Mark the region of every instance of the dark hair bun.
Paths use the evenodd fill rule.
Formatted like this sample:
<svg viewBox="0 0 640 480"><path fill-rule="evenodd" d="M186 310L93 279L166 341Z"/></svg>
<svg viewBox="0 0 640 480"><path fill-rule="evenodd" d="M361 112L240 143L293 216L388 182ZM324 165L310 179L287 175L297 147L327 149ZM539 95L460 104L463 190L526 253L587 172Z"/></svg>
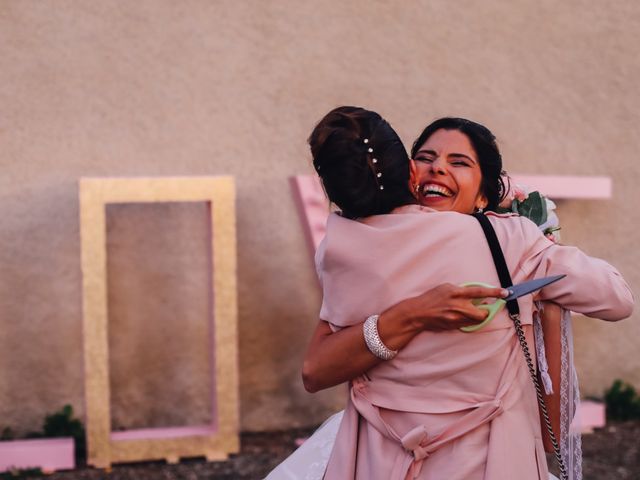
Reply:
<svg viewBox="0 0 640 480"><path fill-rule="evenodd" d="M322 180L326 192L330 200L340 208L345 216L354 218L387 213L398 206L414 201L409 189L409 165L407 153L398 136L389 124L377 113L357 107L343 106L330 111L316 126L309 137L314 166Z"/></svg>

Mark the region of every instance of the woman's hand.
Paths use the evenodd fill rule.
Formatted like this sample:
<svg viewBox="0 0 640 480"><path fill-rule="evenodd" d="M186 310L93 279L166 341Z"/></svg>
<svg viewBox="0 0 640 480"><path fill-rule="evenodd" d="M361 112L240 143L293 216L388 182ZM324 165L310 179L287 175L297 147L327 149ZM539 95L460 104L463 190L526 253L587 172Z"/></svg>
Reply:
<svg viewBox="0 0 640 480"><path fill-rule="evenodd" d="M404 301L386 311L390 313L394 309L400 309L400 315L413 320L415 328L432 331L441 331L457 329L462 327L474 325L483 321L489 313L485 310L479 308L471 302L476 299L489 298L503 298L508 296L508 291L502 288L464 287L446 283L438 286L418 296Z"/></svg>

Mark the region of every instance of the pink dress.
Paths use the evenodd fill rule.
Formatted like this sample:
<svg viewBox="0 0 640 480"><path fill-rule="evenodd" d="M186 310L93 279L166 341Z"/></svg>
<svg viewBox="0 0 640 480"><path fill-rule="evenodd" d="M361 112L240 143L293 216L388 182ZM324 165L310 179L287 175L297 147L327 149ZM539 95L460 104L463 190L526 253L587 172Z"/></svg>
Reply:
<svg viewBox="0 0 640 480"><path fill-rule="evenodd" d="M488 326L476 332L420 333L393 360L382 363L351 382L350 397L326 471L326 480L365 479L433 479L547 480L548 474L542 442L535 394L511 320L503 309ZM315 258L324 296L320 317L336 329L360 323L369 315L380 313L394 304L446 282L457 284L472 281L500 284L482 228L474 217L451 212L438 212L420 206L407 206L396 209L392 214L369 217L358 222L333 215L329 218L326 236ZM630 316L634 301L626 283L614 268L602 260L589 257L576 248L556 245L544 237L533 223L520 217L489 214L515 283L564 272L568 277L542 290L539 298L554 301L574 311L610 321ZM533 297L519 298L521 317L532 351Z"/></svg>

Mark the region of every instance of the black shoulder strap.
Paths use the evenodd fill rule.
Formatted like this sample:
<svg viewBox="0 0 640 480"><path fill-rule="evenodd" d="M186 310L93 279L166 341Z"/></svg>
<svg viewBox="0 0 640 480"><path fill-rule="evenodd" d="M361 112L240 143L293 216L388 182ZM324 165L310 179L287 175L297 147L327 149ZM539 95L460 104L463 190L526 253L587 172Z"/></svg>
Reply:
<svg viewBox="0 0 640 480"><path fill-rule="evenodd" d="M542 394L542 390L538 379L536 373L519 317L519 309L517 300L510 300L506 305L515 327L517 336L524 354L525 359L532 381L534 385L541 413L548 431L560 471L561 479L568 480L567 468L563 458L554 432L551 423L548 411ZM480 222L488 242L497 271L503 288L507 288L513 286L503 253L494 230L488 218L483 213L474 213L473 216Z"/></svg>
<svg viewBox="0 0 640 480"><path fill-rule="evenodd" d="M482 213L474 213L473 216L479 221L489 245L493 259L502 287L507 288L513 285L507 265L499 242L495 232L488 218ZM508 301L506 305L510 315L519 314L519 307L516 299Z"/></svg>

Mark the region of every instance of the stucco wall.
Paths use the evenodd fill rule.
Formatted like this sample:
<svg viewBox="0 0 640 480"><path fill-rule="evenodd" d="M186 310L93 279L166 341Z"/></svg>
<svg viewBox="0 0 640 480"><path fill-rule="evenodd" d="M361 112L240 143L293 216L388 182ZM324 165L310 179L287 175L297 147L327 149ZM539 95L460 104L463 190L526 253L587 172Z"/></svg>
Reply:
<svg viewBox="0 0 640 480"><path fill-rule="evenodd" d="M313 125L329 109L343 103L376 109L389 119L408 144L428 121L443 115L465 116L487 124L500 139L507 168L520 173L610 175L615 189L611 201L566 201L559 205L564 239L616 264L637 292L640 281L638 182L640 99L636 90L640 71L640 5L632 0L608 4L575 0L563 3L514 1L342 2L160 0L83 2L69 1L3 0L0 4L0 261L0 423L21 432L38 429L44 414L70 402L83 413L81 318L77 179L82 176L234 175L237 182L241 420L243 429L258 430L316 423L342 403L343 388L311 396L304 391L298 376L305 344L318 315L319 291L287 180L290 175L311 172L305 140ZM147 343L148 352L161 347L166 355L159 364L126 367L127 349L115 344L154 330L149 326L129 329L122 319L113 329L114 355L114 427L197 422L206 417L201 404L203 373L194 366L204 354L202 344L185 359L185 345L197 340L202 308L198 295L202 273L193 255L185 255L178 272L190 304L171 299L196 329L168 345L159 334ZM618 375L640 386L640 359L635 342L640 330L636 317L616 326L583 319L576 322L577 354L585 394L598 395ZM109 246L116 278L146 278L122 246L146 235L162 235L198 252L198 210L154 210L147 215L131 207L111 214L114 236L123 240ZM144 388L126 390L130 377L157 376L147 384L160 386L159 371L170 381L159 396ZM122 288L110 297L112 313L137 304L133 291ZM193 237L158 232L166 215L184 226L193 225ZM179 393L188 413L170 414L172 392ZM184 367L166 372L169 359ZM151 418L139 409L158 410ZM164 253L162 241L153 247ZM161 259L166 270L175 266Z"/></svg>

